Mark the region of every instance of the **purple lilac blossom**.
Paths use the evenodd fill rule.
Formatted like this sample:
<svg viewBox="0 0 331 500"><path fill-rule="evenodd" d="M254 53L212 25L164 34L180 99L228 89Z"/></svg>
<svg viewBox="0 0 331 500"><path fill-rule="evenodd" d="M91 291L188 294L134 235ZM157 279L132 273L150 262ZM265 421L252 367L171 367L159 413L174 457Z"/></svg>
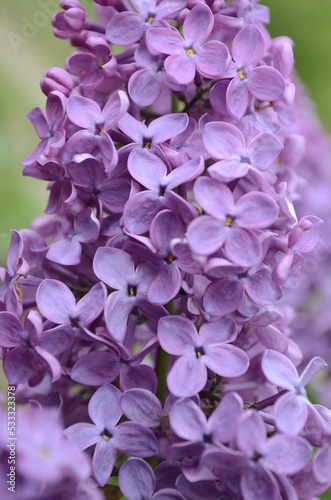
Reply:
<svg viewBox="0 0 331 500"><path fill-rule="evenodd" d="M301 83L293 73L293 42L285 36L272 39L264 26L269 22L269 9L255 0L133 0L94 0L97 20L91 20L78 0L60 0L61 11L53 15L54 35L71 42L75 49L63 68L51 67L42 77L41 88L46 97L46 111L35 107L28 115L41 142L23 162L23 174L48 182L49 197L44 215L35 218L30 229L13 230L6 266L0 269L0 359L18 407L17 477L19 498L97 500L124 495L130 500L145 498L197 500L227 498L250 500L316 498L331 486L331 400L326 363L330 362L330 221L330 159L327 142ZM7 466L6 440L0 435L0 472ZM324 404L310 403L307 383ZM0 425L8 421L0 410Z"/></svg>
<svg viewBox="0 0 331 500"><path fill-rule="evenodd" d="M209 78L218 78L222 77L230 60L230 58L227 47L221 42L215 40L204 43L212 31L214 21L212 13L206 4L197 4L189 13L185 19L183 25L184 39L177 31L164 28L151 28L146 35L148 47L154 52L168 54L170 55L164 60L164 67L168 77L174 80L178 83L187 85L193 81L197 69L202 76Z"/></svg>

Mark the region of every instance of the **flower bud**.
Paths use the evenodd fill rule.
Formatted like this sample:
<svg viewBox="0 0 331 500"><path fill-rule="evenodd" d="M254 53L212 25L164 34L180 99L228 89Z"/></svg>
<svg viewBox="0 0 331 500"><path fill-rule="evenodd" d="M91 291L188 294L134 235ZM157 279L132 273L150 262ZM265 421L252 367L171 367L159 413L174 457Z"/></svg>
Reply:
<svg viewBox="0 0 331 500"><path fill-rule="evenodd" d="M74 85L73 80L67 71L59 67L53 67L44 73L42 80L40 82L40 86L43 93L47 96L50 92L55 90L59 91L65 95L68 96L72 90Z"/></svg>

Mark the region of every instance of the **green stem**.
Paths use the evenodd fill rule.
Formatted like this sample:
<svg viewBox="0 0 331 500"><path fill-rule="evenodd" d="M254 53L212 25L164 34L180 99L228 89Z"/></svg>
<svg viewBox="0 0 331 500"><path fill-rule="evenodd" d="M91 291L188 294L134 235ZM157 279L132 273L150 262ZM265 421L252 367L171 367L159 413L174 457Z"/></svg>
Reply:
<svg viewBox="0 0 331 500"><path fill-rule="evenodd" d="M165 400L166 386L166 380L168 365L168 354L159 346L157 349L156 362L155 371L157 376L158 384L156 395L162 404L163 404Z"/></svg>
<svg viewBox="0 0 331 500"><path fill-rule="evenodd" d="M199 99L207 92L211 89L211 84L204 88L200 88L193 99L189 102L188 102L183 110L183 113L188 112Z"/></svg>
<svg viewBox="0 0 331 500"><path fill-rule="evenodd" d="M168 368L168 360L169 358L167 353L163 350L160 345L157 349L156 357L155 370L158 382L158 386L157 390L156 395L163 405L165 400L166 386L166 380ZM174 307L173 301L172 301L165 305L165 307L171 316L174 314L173 305Z"/></svg>
<svg viewBox="0 0 331 500"><path fill-rule="evenodd" d="M179 102L177 97L173 91L172 93L172 111L173 113L177 113L179 110Z"/></svg>

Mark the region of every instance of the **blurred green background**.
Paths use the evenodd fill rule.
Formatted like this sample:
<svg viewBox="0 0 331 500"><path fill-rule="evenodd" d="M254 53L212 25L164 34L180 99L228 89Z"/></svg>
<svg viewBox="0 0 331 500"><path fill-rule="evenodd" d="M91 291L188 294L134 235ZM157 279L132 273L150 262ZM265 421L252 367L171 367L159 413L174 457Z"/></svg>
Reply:
<svg viewBox="0 0 331 500"><path fill-rule="evenodd" d="M43 211L46 203L47 193L43 182L23 177L20 161L32 151L38 142L34 129L25 115L31 109L36 106L44 107L45 97L39 89L39 82L44 72L52 66L63 66L65 60L72 51L69 42L57 39L53 35L51 20L51 13L58 9L59 0L0 0L0 32L1 38L0 67L0 193L0 265L4 265L10 240L10 229L28 227L32 219ZM326 129L331 133L331 0L323 0L313 3L309 0L262 0L262 4L269 5L271 12L271 23L269 27L272 36L288 35L294 42L294 49L296 68L316 105L318 113ZM91 14L93 7L91 0L80 0ZM331 500L331 493L326 493L322 498Z"/></svg>

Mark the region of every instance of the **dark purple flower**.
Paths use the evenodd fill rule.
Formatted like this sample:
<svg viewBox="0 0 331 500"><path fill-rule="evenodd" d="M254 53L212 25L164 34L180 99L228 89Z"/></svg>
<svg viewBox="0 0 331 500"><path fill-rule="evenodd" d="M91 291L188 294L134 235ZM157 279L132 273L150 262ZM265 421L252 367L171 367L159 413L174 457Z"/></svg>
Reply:
<svg viewBox="0 0 331 500"><path fill-rule="evenodd" d="M48 188L50 192L47 206L44 213L50 214L58 212L63 205L67 207L72 206L76 200L76 191L72 184L66 175L65 169L60 165L54 162L48 162L42 165L40 164L26 166L23 171L23 175L26 175L40 179L49 181Z"/></svg>
<svg viewBox="0 0 331 500"><path fill-rule="evenodd" d="M138 145L150 152L161 154L158 144L159 145L181 133L185 130L189 122L187 114L184 113L168 114L161 116L153 120L148 126L143 122L136 119L127 112L119 121L118 126L120 130L133 140L135 144L130 144L122 148L122 151L130 151Z"/></svg>
<svg viewBox="0 0 331 500"><path fill-rule="evenodd" d="M128 199L130 194L130 184L128 180L121 178L113 178L111 174L106 174L102 162L96 158L88 155L79 161L70 163L67 168L68 173L71 179L75 183L75 187L79 195L84 199L90 200L97 207L99 218L104 210L111 213L123 213L124 206Z"/></svg>
<svg viewBox="0 0 331 500"><path fill-rule="evenodd" d="M80 213L74 223L73 230L62 239L53 242L50 246L46 255L47 258L52 261L64 265L72 265L79 264L81 260L82 250L82 244L87 243L92 243L96 242L99 236L100 223L91 207L87 207Z"/></svg>
<svg viewBox="0 0 331 500"><path fill-rule="evenodd" d="M112 385L107 384L99 388L94 394L90 400L88 406L88 412L93 424L89 423L78 423L66 428L65 433L69 440L74 442L78 445L79 449L83 450L93 445L96 445L93 457L92 468L94 477L100 486L104 486L108 480L112 472L116 459L116 451L123 453L143 457L148 457L157 454L158 450L157 442L152 432L141 424L137 423L127 422L117 425L122 415L120 407L120 400L121 392Z"/></svg>
<svg viewBox="0 0 331 500"><path fill-rule="evenodd" d="M42 347L53 354L56 355L72 346L78 335L88 339L94 335L87 328L101 313L106 299L106 288L103 283L98 283L91 288L86 295L77 302L72 292L65 284L60 281L52 279L45 279L38 287L36 295L36 302L39 309L43 316L56 325L61 325L49 330L45 331L41 340Z"/></svg>
<svg viewBox="0 0 331 500"><path fill-rule="evenodd" d="M68 117L74 124L83 129L75 133L68 139L62 152L62 159L64 163L69 163L77 154L88 154L93 153L95 149L99 149L103 159L106 173L112 171L117 163L118 157L116 149L112 140L107 132L118 122L127 111L129 104L127 96L123 91L118 91L110 97L101 111L99 105L91 99L77 95L72 95L68 101L67 113Z"/></svg>
<svg viewBox="0 0 331 500"><path fill-rule="evenodd" d="M275 404L275 419L277 427L282 432L293 435L298 434L303 428L306 422L308 414L308 410L307 406L311 404L307 398L306 393L305 386L309 381L313 377L326 365L325 361L319 357L312 358L299 378L297 371L292 361L282 354L275 351L267 350L264 354L262 361L262 370L268 381L277 386L288 390L289 391L278 399Z"/></svg>
<svg viewBox="0 0 331 500"><path fill-rule="evenodd" d="M154 394L156 391L158 381L154 370L146 364L142 363L143 359L157 346L157 340L153 339L146 344L140 351L134 354L130 354L126 348L118 344L114 346L102 336L98 340L104 344L110 344L108 350L92 351L81 357L74 365L71 372L71 378L81 384L97 387L109 382L113 382L119 374L120 389L123 391L128 391L134 388L143 389ZM129 320L128 331L132 327ZM129 336L131 332L129 331L127 335ZM133 321L135 327L136 321Z"/></svg>
<svg viewBox="0 0 331 500"><path fill-rule="evenodd" d="M128 84L128 91L131 98L138 106L148 106L154 103L160 97L166 102L165 94L170 102L171 98L171 90L180 91L185 90L186 86L171 81L164 70L164 62L165 56L153 55L148 51L144 40L139 45L135 52L135 59L140 68L131 75Z"/></svg>
<svg viewBox="0 0 331 500"><path fill-rule="evenodd" d="M7 259L7 270L4 268L0 268L0 276L2 281L2 285L0 291L0 300L5 306L7 310L21 317L23 310L22 302L23 298L23 293L21 288L22 280L19 279L23 277L26 278L29 271L29 266L23 257L23 241L19 232L11 229L11 239Z"/></svg>
<svg viewBox="0 0 331 500"><path fill-rule="evenodd" d="M133 178L148 189L136 194L130 198L125 207L123 215L125 224L129 232L133 234L142 234L148 231L153 220L156 214L162 210L167 208L180 215L185 223L189 223L196 215L196 209L183 198L173 191L178 186L194 179L203 172L204 164L202 157L195 158L180 166L173 170L168 174L166 165L158 156L150 154L147 150L135 149L130 155L128 162L128 169Z"/></svg>
<svg viewBox="0 0 331 500"><path fill-rule="evenodd" d="M41 319L39 315L36 311L30 311L26 317L23 326L19 318L10 312L0 312L0 346L6 349L10 349L5 355L3 361L3 369L9 383L15 385L27 382L37 374L46 370L52 374L52 381L54 382L60 378L62 371L61 366L57 359L50 353L39 345L42 337L43 328Z"/></svg>
<svg viewBox="0 0 331 500"><path fill-rule="evenodd" d="M243 410L243 403L240 397L235 393L229 393L224 396L219 404L208 420L205 414L199 406L191 400L187 399L176 402L170 411L170 416L169 416L171 428L175 432L177 436L189 442L200 442L204 444L206 448L212 445L218 445L222 443L227 443L232 441L236 435L237 421Z"/></svg>
<svg viewBox="0 0 331 500"><path fill-rule="evenodd" d="M121 400L121 407L123 412L127 418L132 421L141 423L147 427L161 431L170 432L167 424L169 415L169 411L173 403L173 396L168 396L163 409L158 398L148 390L140 388L134 388L123 393Z"/></svg>
<svg viewBox="0 0 331 500"><path fill-rule="evenodd" d="M116 58L110 54L109 44L101 38L96 36L91 36L85 41L84 48L89 51L83 52L77 52L70 56L66 61L66 68L69 73L81 77L81 82L80 86L84 89L94 89L106 79L110 77L115 73L117 65Z"/></svg>
<svg viewBox="0 0 331 500"><path fill-rule="evenodd" d="M35 108L28 113L27 115L34 127L41 141L30 155L22 161L22 165L32 165L42 154L48 157L55 157L61 150L65 143L65 130L62 125L66 109L66 98L60 91L53 91L48 94L46 105L46 113L40 108Z"/></svg>
<svg viewBox="0 0 331 500"><path fill-rule="evenodd" d="M282 296L282 292L280 286L274 282L270 270L263 266L256 271L253 267L253 272L245 272L241 273L240 270L234 268L232 272L226 267L224 267L224 274L220 271L220 279L214 281L208 285L203 296L203 308L210 316L223 316L237 310L248 299L258 306L262 306L271 305L279 301ZM210 268L212 263L216 267L207 271L211 274L216 272L218 259L212 259L210 263Z"/></svg>
<svg viewBox="0 0 331 500"><path fill-rule="evenodd" d="M129 243L125 245L125 250L140 256L153 263L158 268L158 272L148 288L147 297L150 302L157 304L166 304L178 294L182 283L182 278L180 268L182 263L172 254L171 247L171 242L177 238L183 238L185 231L184 223L179 215L169 210L163 210L156 215L151 224L150 229L150 240L145 239L145 243L148 247L141 245Z"/></svg>

